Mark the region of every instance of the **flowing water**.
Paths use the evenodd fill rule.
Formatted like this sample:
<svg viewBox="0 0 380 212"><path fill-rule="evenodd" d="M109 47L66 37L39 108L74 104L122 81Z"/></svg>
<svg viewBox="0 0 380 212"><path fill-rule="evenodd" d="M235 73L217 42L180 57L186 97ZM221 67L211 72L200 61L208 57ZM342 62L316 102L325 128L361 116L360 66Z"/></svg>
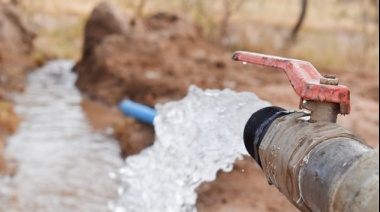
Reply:
<svg viewBox="0 0 380 212"><path fill-rule="evenodd" d="M81 95L74 85L76 75L70 71L73 65L71 61L54 61L31 74L28 79L28 85L24 93L15 97L18 114L23 117L23 121L16 134L8 139L6 155L19 163L16 176L0 178L0 211L46 211L50 212L71 211L85 212L90 211L141 212L165 212L196 211L195 204L197 196L194 189L205 181L214 181L218 170L230 171L233 167L233 163L247 153L244 147L242 136L245 123L253 112L270 104L249 93L239 93L229 90L204 90L194 87L190 87L188 95L182 100L157 106L158 114L155 120L156 139L154 145L135 156L128 157L124 163L119 156L119 148L116 142L107 136L93 131L85 117L80 105Z"/></svg>
<svg viewBox="0 0 380 212"><path fill-rule="evenodd" d="M119 148L116 141L102 134L94 132L90 126L80 106L81 95L74 85L77 76L70 71L74 62L60 60L51 62L31 74L28 78L28 83L24 93L15 97L16 105L16 112L22 117L23 121L16 134L9 138L7 142L6 156L15 160L18 164L17 174L13 177L6 177L0 178L0 211L47 211L51 212L76 211L84 212L89 211L108 211L108 202L117 198L117 183L109 177L109 172L121 167L123 162L119 155Z"/></svg>
<svg viewBox="0 0 380 212"><path fill-rule="evenodd" d="M252 113L270 104L261 100L253 94L244 92L240 93L229 90L201 90L195 87L191 87L187 96L181 101L167 103L156 107L158 114L154 122L156 134L155 142L153 146L144 150L138 155L127 158L125 167L120 168L114 176L122 182L118 190L120 197L113 205L114 212L138 212L142 211L163 212L196 211L195 204L197 196L194 190L202 182L215 180L217 171L221 169L229 172L233 167L233 163L247 153L244 147L242 137L245 124Z"/></svg>

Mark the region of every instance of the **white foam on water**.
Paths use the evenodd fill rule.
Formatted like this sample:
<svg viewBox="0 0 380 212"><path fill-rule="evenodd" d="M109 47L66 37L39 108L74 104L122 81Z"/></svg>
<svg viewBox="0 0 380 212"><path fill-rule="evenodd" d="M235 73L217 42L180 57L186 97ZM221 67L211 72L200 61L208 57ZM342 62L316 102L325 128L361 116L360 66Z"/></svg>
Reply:
<svg viewBox="0 0 380 212"><path fill-rule="evenodd" d="M253 94L246 92L238 93L227 89L222 91L218 90L202 90L192 85L187 96L179 101L167 103L156 107L158 114L154 122L156 134L154 145L142 151L139 155L128 157L125 166L118 170L117 177L122 183L118 190L120 197L112 206L115 212L139 212L143 211L156 212L163 212L196 211L195 205L197 197L195 190L202 182L215 180L217 171L221 169L225 171L231 171L236 160L241 159L243 154L247 154L243 142L243 132L245 124L253 112L270 105Z"/></svg>

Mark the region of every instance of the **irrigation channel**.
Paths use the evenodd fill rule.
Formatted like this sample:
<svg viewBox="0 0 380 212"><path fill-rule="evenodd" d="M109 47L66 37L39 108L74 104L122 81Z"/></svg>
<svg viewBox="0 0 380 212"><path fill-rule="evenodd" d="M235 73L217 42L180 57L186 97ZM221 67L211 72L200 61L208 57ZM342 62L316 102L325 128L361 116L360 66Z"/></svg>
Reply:
<svg viewBox="0 0 380 212"><path fill-rule="evenodd" d="M109 136L93 131L80 106L82 96L75 86L76 75L71 70L73 61L55 60L30 74L25 92L14 96L16 104L16 112L24 119L16 133L7 139L6 156L16 161L18 165L17 173L13 176L0 176L0 211L76 211L80 212L93 211L138 212L142 211L161 212L196 211L195 204L197 196L194 190L203 182L215 180L217 170L231 171L234 162L246 153L242 140L244 125L252 113L270 103L261 100L253 94L244 92L239 93L229 90L202 90L194 86L190 87L188 95L184 99L156 106L157 115L154 121L156 136L154 145L137 155L129 157L124 161L120 158L118 143Z"/></svg>

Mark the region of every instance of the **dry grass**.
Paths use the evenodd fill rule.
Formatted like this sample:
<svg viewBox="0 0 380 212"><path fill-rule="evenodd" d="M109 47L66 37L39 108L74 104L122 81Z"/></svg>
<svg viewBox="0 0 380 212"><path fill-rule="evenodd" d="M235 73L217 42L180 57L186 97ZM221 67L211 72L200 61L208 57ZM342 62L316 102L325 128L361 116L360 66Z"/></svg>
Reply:
<svg viewBox="0 0 380 212"><path fill-rule="evenodd" d="M368 0L354 1L349 2L326 0L310 1L309 8L305 23L301 29L297 43L289 45L287 39L292 25L296 22L299 12L299 0L247 0L239 10L235 10L231 17L227 36L223 38L218 37L220 23L224 10L222 0L211 1L181 0L176 1L156 0L147 0L143 12L143 16L159 11L180 12L188 15L201 25L205 34L213 41L217 40L231 50L241 49L307 60L311 62L317 67L327 69L336 69L352 71L367 71L378 74L379 62L379 44L378 37L379 31L378 24L374 19L378 18L378 10L371 5ZM35 23L38 35L36 42L37 50L34 57L38 60L45 58L65 58L80 59L83 29L86 18L93 8L101 0L68 0L62 1L40 0L19 0L19 7L26 11L30 19ZM117 5L133 15L136 11L140 0L108 0Z"/></svg>

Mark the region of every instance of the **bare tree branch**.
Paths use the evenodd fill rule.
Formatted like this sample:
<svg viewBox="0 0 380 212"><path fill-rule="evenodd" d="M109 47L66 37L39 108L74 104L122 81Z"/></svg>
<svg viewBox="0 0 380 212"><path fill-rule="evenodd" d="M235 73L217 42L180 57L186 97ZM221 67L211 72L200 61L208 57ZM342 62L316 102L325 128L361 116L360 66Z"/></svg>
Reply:
<svg viewBox="0 0 380 212"><path fill-rule="evenodd" d="M233 12L240 9L240 8L246 0L224 0L223 4L224 8L224 12L222 18L220 22L220 36L223 37L227 34L227 30L229 23L230 17L232 16Z"/></svg>
<svg viewBox="0 0 380 212"><path fill-rule="evenodd" d="M291 34L290 38L292 42L295 42L297 38L298 33L301 27L306 15L307 9L307 5L308 1L306 0L301 0L301 12L298 21L294 27L291 33Z"/></svg>

